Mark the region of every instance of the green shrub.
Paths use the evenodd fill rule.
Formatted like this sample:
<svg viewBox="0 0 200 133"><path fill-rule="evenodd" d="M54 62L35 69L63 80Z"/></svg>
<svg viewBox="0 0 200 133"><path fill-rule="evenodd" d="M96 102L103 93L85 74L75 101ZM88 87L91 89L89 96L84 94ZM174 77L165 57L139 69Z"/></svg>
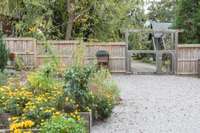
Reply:
<svg viewBox="0 0 200 133"><path fill-rule="evenodd" d="M7 81L8 77L8 75L6 73L2 72L0 72L0 86L5 85Z"/></svg>
<svg viewBox="0 0 200 133"><path fill-rule="evenodd" d="M2 73L5 68L7 64L9 51L8 50L6 47L6 45L4 41L3 40L3 36L1 32L0 35L0 69Z"/></svg>
<svg viewBox="0 0 200 133"><path fill-rule="evenodd" d="M90 99L90 95L89 91L88 86L89 79L91 75L95 70L95 68L94 67L90 67L84 66L83 67L77 66L73 66L67 70L65 74L65 91L66 95L70 97L75 100L77 104L78 104L81 111L84 111L86 106L87 106Z"/></svg>
<svg viewBox="0 0 200 133"><path fill-rule="evenodd" d="M193 0L192 2L189 0L178 0L177 3L177 9L175 23L175 28L178 29L183 29L184 31L180 34L179 35L179 43L182 44L199 44L200 42L200 37L199 39L200 34L199 32L200 26L199 21L200 23L200 7L199 0Z"/></svg>
<svg viewBox="0 0 200 133"><path fill-rule="evenodd" d="M25 65L22 58L18 57L16 57L15 68L16 70L20 71L24 69L25 69Z"/></svg>
<svg viewBox="0 0 200 133"><path fill-rule="evenodd" d="M39 93L41 94L45 92L50 92L53 88L54 90L55 86L58 86L59 82L58 83L55 77L54 77L55 75L54 70L55 70L53 65L52 67L52 64L47 64L43 65L37 72L31 72L28 76L27 78L30 88L34 93L39 94Z"/></svg>
<svg viewBox="0 0 200 133"><path fill-rule="evenodd" d="M98 52L97 50L96 57L106 57L104 56L109 57L109 53L107 51L103 50L99 50Z"/></svg>
<svg viewBox="0 0 200 133"><path fill-rule="evenodd" d="M46 121L41 128L41 133L48 133L46 132L51 133L86 133L87 129L86 131L85 125L83 121L76 121L76 120L72 118L68 118L63 116L53 116L50 120Z"/></svg>
<svg viewBox="0 0 200 133"><path fill-rule="evenodd" d="M93 93L94 94L100 97L106 95L106 96L111 98L112 101L115 105L118 102L120 94L117 84L113 81L110 73L107 69L101 68L100 70L92 75L92 77L89 82L90 89ZM92 89L95 88L94 90Z"/></svg>
<svg viewBox="0 0 200 133"><path fill-rule="evenodd" d="M94 119L98 119L102 120L109 117L111 115L113 107L114 107L114 103L113 105L112 101L105 97L96 97L98 96L95 97L96 105L97 105L95 109L96 113L97 113L96 116L93 117L97 117Z"/></svg>
<svg viewBox="0 0 200 133"><path fill-rule="evenodd" d="M93 115L94 119L103 119L107 118L111 115L114 105L118 103L119 99L119 90L116 84L111 78L111 76L108 70L104 69L100 69L98 72L94 73L92 77L89 82L89 87L92 92L93 96L94 96L93 101L94 106L91 107L93 112Z"/></svg>

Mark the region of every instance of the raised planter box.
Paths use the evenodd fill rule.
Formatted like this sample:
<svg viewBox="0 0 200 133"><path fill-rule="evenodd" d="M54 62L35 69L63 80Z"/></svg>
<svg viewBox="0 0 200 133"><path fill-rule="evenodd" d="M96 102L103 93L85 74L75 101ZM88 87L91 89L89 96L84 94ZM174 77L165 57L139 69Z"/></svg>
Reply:
<svg viewBox="0 0 200 133"><path fill-rule="evenodd" d="M106 68L109 68L109 53L107 51L103 50L99 50L99 52L98 50L96 54L97 62L98 66L101 67L102 66Z"/></svg>
<svg viewBox="0 0 200 133"><path fill-rule="evenodd" d="M38 129L22 129L23 132L26 132L31 131L31 133L39 133L41 131ZM8 129L0 129L0 133L13 133L13 131L11 131Z"/></svg>
<svg viewBox="0 0 200 133"><path fill-rule="evenodd" d="M2 113L4 114L0 114L0 129L4 129L9 127L9 123L8 118L9 120L10 114L8 113Z"/></svg>
<svg viewBox="0 0 200 133"><path fill-rule="evenodd" d="M80 112L80 116L86 121L86 128L88 129L88 133L91 133L92 125L92 113L90 112Z"/></svg>

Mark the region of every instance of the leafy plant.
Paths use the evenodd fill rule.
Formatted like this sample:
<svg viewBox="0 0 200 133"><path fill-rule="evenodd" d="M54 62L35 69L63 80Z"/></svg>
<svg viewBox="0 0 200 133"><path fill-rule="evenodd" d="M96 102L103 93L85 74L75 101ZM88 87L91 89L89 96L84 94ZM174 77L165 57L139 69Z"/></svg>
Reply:
<svg viewBox="0 0 200 133"><path fill-rule="evenodd" d="M6 47L6 45L4 41L3 40L3 35L4 34L0 33L0 68L1 72L3 72L7 64L9 51L8 50Z"/></svg>
<svg viewBox="0 0 200 133"><path fill-rule="evenodd" d="M97 106L96 105L95 111L97 112L96 116L92 116L96 118L94 119L98 119L102 120L109 117L111 115L113 107L114 107L114 105L110 99L106 97L101 97L95 96L94 101L95 101Z"/></svg>
<svg viewBox="0 0 200 133"><path fill-rule="evenodd" d="M86 52L85 54L85 48L82 42L80 41L79 45L78 45L73 53L73 66L81 67L85 65L84 62L85 64L85 56Z"/></svg>
<svg viewBox="0 0 200 133"><path fill-rule="evenodd" d="M54 69L55 71L54 65L53 65L49 63L44 65L36 72L33 72L29 74L27 79L30 87L31 90L32 88L33 93L37 93L38 95L38 93L43 94L41 93L52 91L50 90L54 89L54 87L59 85L59 81L58 83L54 77L55 76Z"/></svg>
<svg viewBox="0 0 200 133"><path fill-rule="evenodd" d="M23 109L28 101L32 98L32 93L30 92L26 89L22 87L13 89L14 88L8 87L2 87L0 91L0 92L2 96L0 99L0 104L1 108L5 111L4 112L13 114L14 115L19 115L23 113Z"/></svg>
<svg viewBox="0 0 200 133"><path fill-rule="evenodd" d="M82 111L84 110L88 103L90 98L88 86L89 79L91 75L95 70L95 68L94 67L82 66L84 67L77 66L73 66L67 70L65 74L65 91L66 95L70 97L76 101L76 102L79 106Z"/></svg>
<svg viewBox="0 0 200 133"><path fill-rule="evenodd" d="M104 56L109 57L109 53L107 51L103 50L99 50L98 52L97 50L96 57L106 57Z"/></svg>
<svg viewBox="0 0 200 133"><path fill-rule="evenodd" d="M194 43L192 44L200 43L200 39L199 37L200 35L199 31L200 27L199 23L200 17L199 12L200 14L200 7L199 0L193 0L192 2L187 0L178 0L177 3L177 7L176 20L175 24L176 28L185 30L184 31L184 32L180 34L180 39L178 40L182 43Z"/></svg>
<svg viewBox="0 0 200 133"><path fill-rule="evenodd" d="M70 117L58 116L54 116L49 120L48 120L42 125L41 129L41 133L57 133L55 132L64 133L86 133L87 130L86 129L83 121L77 121L74 119Z"/></svg>
<svg viewBox="0 0 200 133"><path fill-rule="evenodd" d="M20 71L24 69L25 69L25 65L22 58L18 57L16 57L15 65L15 69Z"/></svg>
<svg viewBox="0 0 200 133"><path fill-rule="evenodd" d="M0 72L0 86L5 85L6 81L7 83L8 76L5 72Z"/></svg>
<svg viewBox="0 0 200 133"><path fill-rule="evenodd" d="M92 75L92 77L89 82L89 86L91 93L92 91L93 99L93 104L94 104L91 108L93 112L93 115L94 119L103 119L107 118L111 115L114 105L118 103L119 99L119 91L117 86L115 82L111 80L111 76L108 70L102 68L97 72Z"/></svg>

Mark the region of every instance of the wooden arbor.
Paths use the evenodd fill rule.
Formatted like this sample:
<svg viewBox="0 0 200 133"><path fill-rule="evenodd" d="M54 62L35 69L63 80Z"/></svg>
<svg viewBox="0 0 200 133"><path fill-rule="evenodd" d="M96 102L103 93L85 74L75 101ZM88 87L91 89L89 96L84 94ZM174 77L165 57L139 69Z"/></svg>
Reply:
<svg viewBox="0 0 200 133"><path fill-rule="evenodd" d="M174 30L170 29L166 30L160 30L142 29L129 29L131 30L126 30L122 32L125 34L125 40L127 45L126 52L126 58L127 56L126 64L126 68L127 72L132 72L131 67L131 56L134 54L155 54L156 56L156 73L158 74L162 74L162 58L164 54L168 54L171 55L172 59L172 72L171 70L170 74L175 74L176 72L176 48L178 44L178 33L183 31L179 30ZM138 33L153 34L157 33L170 34L171 38L171 49L157 49L154 42L153 41L154 46L154 50L128 50L129 38L130 34L135 34L133 33Z"/></svg>

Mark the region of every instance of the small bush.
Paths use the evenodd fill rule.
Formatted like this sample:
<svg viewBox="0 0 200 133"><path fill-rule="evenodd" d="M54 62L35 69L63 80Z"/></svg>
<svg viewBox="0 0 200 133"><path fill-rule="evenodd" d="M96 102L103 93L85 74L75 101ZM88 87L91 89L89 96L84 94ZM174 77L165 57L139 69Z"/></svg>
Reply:
<svg viewBox="0 0 200 133"><path fill-rule="evenodd" d="M25 65L22 58L18 57L16 57L15 68L16 70L20 71L25 69Z"/></svg>
<svg viewBox="0 0 200 133"><path fill-rule="evenodd" d="M109 57L109 53L107 51L103 50L99 50L98 52L97 50L96 57Z"/></svg>
<svg viewBox="0 0 200 133"><path fill-rule="evenodd" d="M95 68L93 67L87 67L73 66L67 70L65 74L65 91L66 95L70 97L75 100L77 104L78 104L81 111L84 111L88 104L90 99L90 95L89 91L88 86L89 79L91 75L95 70Z"/></svg>
<svg viewBox="0 0 200 133"><path fill-rule="evenodd" d="M2 72L0 72L0 86L5 85L7 81L8 77L8 75L6 73Z"/></svg>
<svg viewBox="0 0 200 133"><path fill-rule="evenodd" d="M9 51L8 50L6 47L6 45L4 41L3 40L3 36L1 32L0 35L0 68L1 72L3 72L7 64Z"/></svg>
<svg viewBox="0 0 200 133"><path fill-rule="evenodd" d="M28 75L27 79L28 81L29 87L35 95L36 94L40 94L52 91L55 87L55 86L58 87L59 85L59 81L58 83L55 77L53 76L55 76L54 69L55 71L54 66L51 65L53 64L46 64L40 68L37 72L32 72Z"/></svg>
<svg viewBox="0 0 200 133"><path fill-rule="evenodd" d="M83 121L77 121L74 119L70 117L58 116L53 116L51 119L46 121L41 128L41 133L48 133L46 132L51 133L86 133L87 129L86 131L85 125Z"/></svg>
<svg viewBox="0 0 200 133"><path fill-rule="evenodd" d="M92 77L89 82L90 82L89 85L90 91L92 91L93 97L93 104L97 106L92 106L93 115L94 119L103 119L107 118L111 115L114 105L118 103L119 97L119 92L118 88L116 84L111 78L111 76L108 70L104 69L100 69L98 72L94 73Z"/></svg>

